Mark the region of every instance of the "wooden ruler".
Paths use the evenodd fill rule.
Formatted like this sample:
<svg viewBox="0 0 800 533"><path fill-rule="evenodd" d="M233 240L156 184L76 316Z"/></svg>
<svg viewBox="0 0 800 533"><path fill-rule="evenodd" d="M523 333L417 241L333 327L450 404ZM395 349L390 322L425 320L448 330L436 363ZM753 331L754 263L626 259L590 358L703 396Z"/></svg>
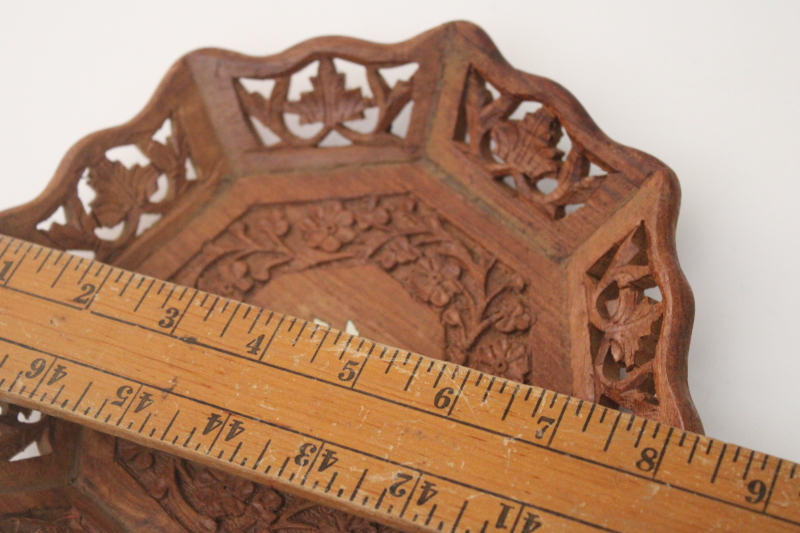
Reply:
<svg viewBox="0 0 800 533"><path fill-rule="evenodd" d="M366 340L356 336L7 237L0 237L0 399L35 409L407 530L453 533L531 533L535 531L800 531L800 469L793 463L546 390L517 383Z"/></svg>

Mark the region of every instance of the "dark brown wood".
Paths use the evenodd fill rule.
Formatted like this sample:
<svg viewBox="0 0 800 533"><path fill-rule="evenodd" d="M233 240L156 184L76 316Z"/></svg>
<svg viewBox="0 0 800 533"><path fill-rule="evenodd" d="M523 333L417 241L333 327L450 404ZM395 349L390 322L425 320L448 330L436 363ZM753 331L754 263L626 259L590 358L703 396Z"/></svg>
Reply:
<svg viewBox="0 0 800 533"><path fill-rule="evenodd" d="M344 329L349 320L366 337L645 416L674 426L703 431L688 391L686 361L693 317L693 297L677 261L674 238L680 193L673 171L652 157L614 142L603 134L572 95L552 81L518 71L506 63L483 31L467 22L450 23L393 46L336 37L313 39L274 56L255 58L220 50L195 51L176 62L146 108L128 124L86 136L67 154L46 190L34 202L0 213L0 232L60 249L81 250L109 263ZM86 530L233 531L312 529L379 531L384 527L142 447L53 420L27 428L8 407L1 418L0 455L9 458L33 440L52 443L53 453L21 462L0 463L0 531ZM149 163L130 167L106 155L110 149L134 145ZM311 91L289 98L293 75L316 62ZM360 66L368 86L352 89L336 63L342 59ZM408 79L393 81L386 70L413 64L417 67ZM251 89L249 80L273 80L268 96ZM59 209L66 220L41 225ZM153 137L169 122L170 135ZM316 131L303 134L302 124L315 125ZM411 108L408 128L400 128Z"/></svg>

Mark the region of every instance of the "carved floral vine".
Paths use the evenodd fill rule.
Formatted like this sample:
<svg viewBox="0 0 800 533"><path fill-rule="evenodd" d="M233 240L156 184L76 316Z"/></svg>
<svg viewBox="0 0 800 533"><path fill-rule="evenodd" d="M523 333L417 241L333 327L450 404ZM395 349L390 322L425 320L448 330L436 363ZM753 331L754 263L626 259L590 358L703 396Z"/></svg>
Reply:
<svg viewBox="0 0 800 533"><path fill-rule="evenodd" d="M54 509L35 509L19 514L12 514L0 516L0 533L104 533L93 522L74 508L56 508Z"/></svg>
<svg viewBox="0 0 800 533"><path fill-rule="evenodd" d="M544 106L518 120L509 118L522 103L522 99L502 91L497 98L492 95L483 76L473 68L468 75L455 137L458 146L475 160L490 176L495 183L513 188L519 196L545 209L554 219L564 218L570 206L576 209L586 202L606 176L590 175L591 163L588 152L573 139L571 149L566 156L557 146L563 135L560 121L551 110ZM555 189L543 191L539 185L546 178L555 179Z"/></svg>
<svg viewBox="0 0 800 533"><path fill-rule="evenodd" d="M117 439L116 459L146 492L159 503L164 510L187 530L196 533L260 533L266 531L277 533L393 533L389 529L361 518L277 491L271 488L120 439Z"/></svg>
<svg viewBox="0 0 800 533"><path fill-rule="evenodd" d="M528 332L537 319L529 304L527 283L523 278L489 252L469 239L432 209L408 194L295 204L255 206L220 235L206 244L175 278L178 283L241 300L276 276L326 265L348 266L370 262L376 264L405 287L414 298L434 310L439 316L445 331L445 345L441 350L447 360L480 368L491 373L524 382L531 369Z"/></svg>
<svg viewBox="0 0 800 533"><path fill-rule="evenodd" d="M239 79L235 81L236 90L245 114L256 119L281 140L269 148L316 146L334 130L353 144L378 145L396 143L403 140L390 132L393 122L412 98L413 78L407 81L400 80L390 87L376 65L365 65L367 79L373 98L364 97L360 88L345 89L345 74L337 72L332 56L325 56L318 59L318 74L311 78L312 90L301 94L299 100L288 100L292 72L275 78L275 84L268 98L257 92L249 92ZM298 114L300 124L321 124L321 129L309 138L298 136L288 128L285 118L286 113ZM348 126L346 122L365 118L364 111L370 108L378 108L378 117L374 128L365 134Z"/></svg>
<svg viewBox="0 0 800 533"><path fill-rule="evenodd" d="M65 223L53 222L49 228L40 230L55 246L65 249L92 250L96 259L106 261L112 259L115 253L129 245L141 232L140 226L144 215L160 216L166 213L184 193L197 182L187 140L181 119L176 115L168 118L172 132L164 143L154 140L155 131L132 135L126 146L134 145L150 162L143 167L137 164L127 167L119 161L110 161L106 155L101 155L87 167L76 171L93 191L95 196L85 208L77 186L66 197L61 207L64 211ZM162 175L166 180L166 191L156 200L152 199L159 187L159 179ZM118 229L118 236L106 237L108 229Z"/></svg>
<svg viewBox="0 0 800 533"><path fill-rule="evenodd" d="M659 404L655 386L653 361L663 319L663 303L644 294L646 289L657 287L648 255L648 241L645 227L643 223L607 252L587 273L586 286L596 390L596 398L627 408L646 417L655 414Z"/></svg>
<svg viewBox="0 0 800 533"><path fill-rule="evenodd" d="M4 402L0 402L0 409L2 413L0 417L0 461L7 461L26 449L32 442L37 442L41 453L47 452L49 448L48 435L49 420L43 416L39 421L31 423L20 421L18 416L23 415L27 420L31 415L32 410Z"/></svg>

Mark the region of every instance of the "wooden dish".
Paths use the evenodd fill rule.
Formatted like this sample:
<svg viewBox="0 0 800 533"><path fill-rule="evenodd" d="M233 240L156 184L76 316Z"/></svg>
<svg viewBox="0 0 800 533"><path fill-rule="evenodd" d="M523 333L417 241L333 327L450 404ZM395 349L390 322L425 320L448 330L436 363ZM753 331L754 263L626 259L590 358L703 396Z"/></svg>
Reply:
<svg viewBox="0 0 800 533"><path fill-rule="evenodd" d="M89 135L67 153L50 185L36 200L0 214L0 232L93 257L112 264L344 329L349 320L367 337L695 431L703 431L687 387L687 355L693 317L693 297L676 259L674 236L680 193L674 173L655 158L607 139L571 94L550 80L517 71L508 65L483 31L467 22L446 24L400 44L383 45L339 37L312 39L277 55L258 58L212 49L195 51L176 62L145 109L128 124ZM385 527L164 454L57 420L28 424L17 421L18 408L6 406L0 419L0 532L57 531L155 531L229 532L297 530L377 532ZM48 454L24 461L5 462L34 440ZM298 96L292 90L306 68L315 68L310 88ZM138 166L118 158L121 148L139 155ZM354 89L343 71L366 80Z"/></svg>

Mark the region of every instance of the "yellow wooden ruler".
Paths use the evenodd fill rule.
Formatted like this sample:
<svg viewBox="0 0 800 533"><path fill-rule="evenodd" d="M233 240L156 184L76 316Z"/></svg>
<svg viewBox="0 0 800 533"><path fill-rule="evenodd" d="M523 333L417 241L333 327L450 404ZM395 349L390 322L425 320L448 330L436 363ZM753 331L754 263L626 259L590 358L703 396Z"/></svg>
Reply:
<svg viewBox="0 0 800 533"><path fill-rule="evenodd" d="M408 530L454 533L531 533L535 531L800 531L800 469L793 463L597 405L383 345L356 336L7 237L0 237L0 399L32 408Z"/></svg>

